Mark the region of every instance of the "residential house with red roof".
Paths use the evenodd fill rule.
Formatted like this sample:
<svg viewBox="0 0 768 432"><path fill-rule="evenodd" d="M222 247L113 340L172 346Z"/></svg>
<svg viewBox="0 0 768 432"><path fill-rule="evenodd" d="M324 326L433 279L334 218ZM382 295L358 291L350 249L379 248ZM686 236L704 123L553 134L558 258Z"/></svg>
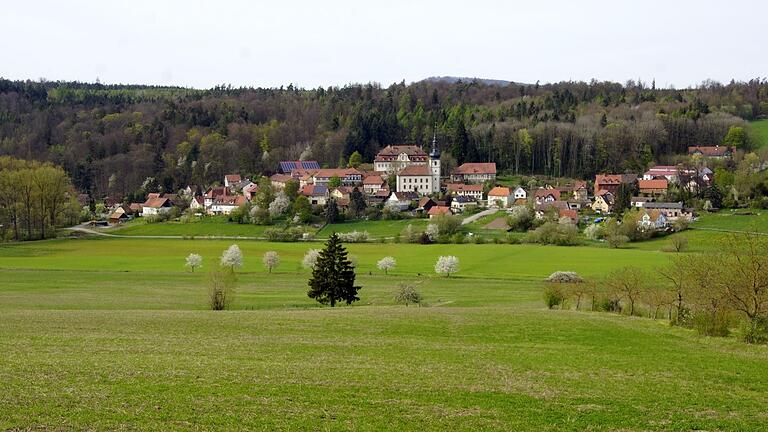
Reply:
<svg viewBox="0 0 768 432"><path fill-rule="evenodd" d="M651 196L655 197L657 196L666 195L668 188L668 180L664 178L660 179L656 179L648 180L642 179L638 180L638 191L641 196Z"/></svg>
<svg viewBox="0 0 768 432"><path fill-rule="evenodd" d="M451 171L451 181L454 182L479 183L483 183L487 181L495 181L497 172L495 163L465 163Z"/></svg>
<svg viewBox="0 0 768 432"><path fill-rule="evenodd" d="M448 183L447 186L447 192L454 196L466 196L471 197L478 201L483 200L483 190L484 188L482 184L473 184L469 185L460 183Z"/></svg>
<svg viewBox="0 0 768 432"><path fill-rule="evenodd" d="M509 187L496 186L489 191L487 195L487 199L488 207L501 208L507 208L512 204L514 200L512 191Z"/></svg>
<svg viewBox="0 0 768 432"><path fill-rule="evenodd" d="M699 155L708 158L713 158L720 159L729 158L732 156L734 149L728 146L716 146L692 146L688 147L688 155Z"/></svg>

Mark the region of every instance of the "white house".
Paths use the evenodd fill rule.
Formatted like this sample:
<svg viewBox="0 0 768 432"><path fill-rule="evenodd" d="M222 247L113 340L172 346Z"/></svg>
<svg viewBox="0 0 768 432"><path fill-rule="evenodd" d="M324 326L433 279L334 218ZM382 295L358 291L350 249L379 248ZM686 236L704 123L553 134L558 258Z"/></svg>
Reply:
<svg viewBox="0 0 768 432"><path fill-rule="evenodd" d="M162 197L156 196L160 194L150 194L150 196L146 202L142 205L143 211L143 216L149 216L161 214L166 213L172 209L173 205L169 198Z"/></svg>
<svg viewBox="0 0 768 432"><path fill-rule="evenodd" d="M451 202L450 208L455 213L460 213L465 211L469 207L473 207L478 205L477 201L473 198L468 196L456 196Z"/></svg>
<svg viewBox="0 0 768 432"><path fill-rule="evenodd" d="M230 188L234 186L236 184L242 181L241 175L239 174L227 174L229 175L225 175L224 181L225 185L225 187Z"/></svg>
<svg viewBox="0 0 768 432"><path fill-rule="evenodd" d="M322 169L315 171L312 175L312 180L314 184L319 185L323 184L327 185L333 177L338 177L340 180L342 185L349 186L353 186L362 183L363 177L363 173L354 168L341 168L339 169Z"/></svg>
<svg viewBox="0 0 768 432"><path fill-rule="evenodd" d="M384 206L401 211L407 210L412 202L418 199L418 194L411 192L392 192L388 199L386 201Z"/></svg>
<svg viewBox="0 0 768 432"><path fill-rule="evenodd" d="M496 170L496 163L464 163L452 171L451 176L451 180L455 182L482 183L495 180L497 171Z"/></svg>
<svg viewBox="0 0 768 432"><path fill-rule="evenodd" d="M507 187L496 186L488 192L488 207L493 207L504 208L508 207L513 201L513 195L511 190Z"/></svg>
<svg viewBox="0 0 768 432"><path fill-rule="evenodd" d="M308 199L312 205L325 205L329 197L329 193L328 189L326 185L320 185L308 184L300 189L300 194L308 198Z"/></svg>
<svg viewBox="0 0 768 432"><path fill-rule="evenodd" d="M520 186L519 186L513 190L513 196L515 201L519 199L526 200L527 198L527 192Z"/></svg>
<svg viewBox="0 0 768 432"><path fill-rule="evenodd" d="M196 196L198 197L192 197L191 199L189 208L197 213L201 213L205 212L205 204L204 197L200 196Z"/></svg>
<svg viewBox="0 0 768 432"><path fill-rule="evenodd" d="M464 196L471 197L478 201L483 200L483 185L477 184L470 185L458 183L451 183L447 185L447 192L455 196Z"/></svg>
<svg viewBox="0 0 768 432"><path fill-rule="evenodd" d="M231 196L221 196L214 200L209 210L209 214L222 215L228 215L234 210L246 204L246 199L243 195Z"/></svg>

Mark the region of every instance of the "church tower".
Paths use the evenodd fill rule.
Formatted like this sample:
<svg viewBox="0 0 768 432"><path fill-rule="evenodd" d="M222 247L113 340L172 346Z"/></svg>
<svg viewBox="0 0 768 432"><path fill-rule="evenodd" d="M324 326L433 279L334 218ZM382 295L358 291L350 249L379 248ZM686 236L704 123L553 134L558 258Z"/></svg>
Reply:
<svg viewBox="0 0 768 432"><path fill-rule="evenodd" d="M436 139L436 134L433 133L432 149L429 154L429 161L431 180L431 192L436 193L440 192L441 163L440 160L440 152L437 148Z"/></svg>

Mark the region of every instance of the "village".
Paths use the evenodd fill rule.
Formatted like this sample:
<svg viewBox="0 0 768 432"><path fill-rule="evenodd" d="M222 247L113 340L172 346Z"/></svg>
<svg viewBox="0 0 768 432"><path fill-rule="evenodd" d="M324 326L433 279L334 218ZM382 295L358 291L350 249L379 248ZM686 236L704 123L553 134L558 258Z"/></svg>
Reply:
<svg viewBox="0 0 768 432"><path fill-rule="evenodd" d="M672 187L692 192L708 187L713 182L713 172L702 161L730 158L734 149L725 146L689 147L689 156L700 161L697 168L680 165L654 165L642 173L602 173L589 180L567 179L530 181L526 184L502 184L497 177L495 162L466 162L445 173L442 168L440 151L434 138L429 152L417 145L389 145L379 151L372 163L340 168L326 168L311 160L280 161L273 175L253 180L237 173L225 175L221 183L207 186L191 185L175 193L149 192L144 202L121 203L105 199L108 224L118 225L137 217L163 219L185 211L197 217L230 215L247 207L253 208L260 188L270 187L269 201L279 199L289 189L294 188L294 198L300 198L320 219L332 204L342 214L346 214L354 200L364 200L356 206L372 208L378 211L353 216L372 220L394 214L399 218L434 218L453 215L467 216L489 210L512 212L517 206L531 209L538 220L549 218L582 227L603 222L614 213L616 205L638 209L642 215L637 222L644 228L661 232L668 230L679 220L690 221L694 219L694 209L684 207L683 201L670 201L668 192Z"/></svg>

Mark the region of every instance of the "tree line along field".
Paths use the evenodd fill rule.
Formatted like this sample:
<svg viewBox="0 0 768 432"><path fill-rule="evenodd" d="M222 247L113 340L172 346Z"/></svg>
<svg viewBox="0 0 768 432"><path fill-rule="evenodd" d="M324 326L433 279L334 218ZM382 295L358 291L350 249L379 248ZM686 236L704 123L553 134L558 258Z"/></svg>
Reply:
<svg viewBox="0 0 768 432"><path fill-rule="evenodd" d="M245 258L232 311L206 311L205 273L233 241L211 240L102 238L58 240L0 246L0 383L0 429L279 430L448 430L762 430L768 419L764 408L768 402L767 347L746 345L732 338L704 338L661 321L609 314L545 309L540 281L554 270L573 270L588 277L628 265L650 268L664 264L669 256L658 249L476 244L451 245L353 244L347 248L357 259L361 301L353 307L325 308L306 298L308 272L299 265L306 250L319 244L240 241ZM425 297L425 307L395 305L392 296L399 282L414 283ZM449 278L435 276L432 268L439 254L459 256L462 271ZM192 274L183 268L184 257L192 251L204 256L203 268ZM282 263L270 276L260 258L270 249L279 252ZM386 276L375 268L376 261L387 254L397 258L397 268Z"/></svg>

